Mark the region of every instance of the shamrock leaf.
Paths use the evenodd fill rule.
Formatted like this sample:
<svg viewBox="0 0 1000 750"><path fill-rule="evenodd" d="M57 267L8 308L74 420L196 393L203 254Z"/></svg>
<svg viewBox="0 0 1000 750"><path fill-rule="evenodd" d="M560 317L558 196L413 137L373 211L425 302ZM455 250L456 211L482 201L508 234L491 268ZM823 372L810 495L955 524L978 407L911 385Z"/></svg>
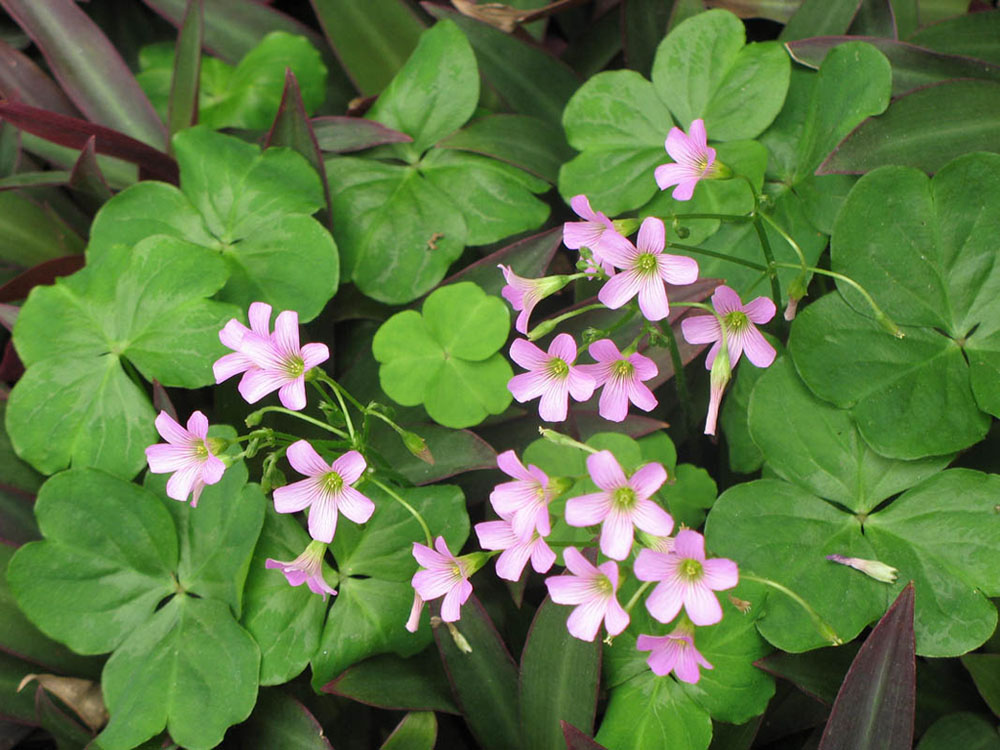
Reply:
<svg viewBox="0 0 1000 750"><path fill-rule="evenodd" d="M261 153L258 146L200 127L179 132L172 141L181 172L181 189L154 181L144 181L125 190L106 203L95 218L86 255L92 262L102 257L113 244L132 245L154 234L166 234L206 248L224 259L230 275L220 297L245 309L254 301L265 301L276 308L297 310L303 323L315 317L335 293L339 282L339 258L332 237L311 215L325 204L320 179L304 158L288 148L271 148Z"/></svg>
<svg viewBox="0 0 1000 750"><path fill-rule="evenodd" d="M375 654L390 652L409 657L422 650L432 639L426 624L414 635L404 628L415 595L409 581L418 568L411 551L414 541L424 542L424 536L419 524L406 509L383 491L373 486L365 486L364 491L376 504L376 512L363 527L346 524L339 527L331 547L341 575L340 588L322 634L319 647L312 659L313 685L317 690L353 664ZM463 493L455 486L435 485L430 487L395 490L424 517L434 536L442 535L452 550L459 550L470 532Z"/></svg>
<svg viewBox="0 0 1000 750"><path fill-rule="evenodd" d="M499 298L488 296L473 282L462 282L437 289L425 301L421 313L409 309L393 316L381 326L373 341L372 352L380 363L379 380L386 394L403 406L424 405L432 419L447 427L462 428L478 424L489 414L500 414L511 403L511 396L505 385L514 374L507 362L497 351L506 341L509 329L509 311Z"/></svg>
<svg viewBox="0 0 1000 750"><path fill-rule="evenodd" d="M41 472L52 473L68 466L95 466L129 478L144 464L143 448L155 441L154 413L147 396L127 373L137 371L149 380L155 379L165 385L193 388L213 382L211 363L224 353L217 333L236 311L232 306L203 299L221 288L227 276L224 262L203 249L178 239L158 235L131 247L114 245L76 274L33 289L20 313L13 340L27 371L11 393L6 422L16 452Z"/></svg>
<svg viewBox="0 0 1000 750"><path fill-rule="evenodd" d="M993 262L1000 209L1000 155L970 154L950 162L931 179L913 168L883 167L862 177L849 195L835 225L831 253L833 267L876 293L879 305L906 331L903 340L888 335L871 317L870 307L853 289L841 284L842 298L832 295L807 308L792 327L789 348L804 382L820 397L850 411L866 441L880 454L900 458L916 458L953 452L981 440L991 421L985 412L1000 415L1000 388L994 375L1000 367L1000 271Z"/></svg>
<svg viewBox="0 0 1000 750"><path fill-rule="evenodd" d="M414 139L373 150L368 158L332 157L325 164L330 183L337 241L343 253L345 274L368 296L393 305L409 302L434 288L467 245L488 244L539 225L548 217L549 208L532 194L547 191L548 184L521 169L488 157L433 146L466 123L476 108L479 91L476 58L465 36L453 22L445 20L423 33L416 50L373 106L369 117Z"/></svg>
<svg viewBox="0 0 1000 750"><path fill-rule="evenodd" d="M657 192L652 170L668 161L663 144L674 121L686 131L694 119L703 118L711 140L728 141L755 138L769 125L781 109L789 81L789 60L779 44L772 42L746 45L743 23L729 11L713 10L697 15L677 25L658 47L650 82L634 71L609 71L591 77L568 102L563 121L569 143L582 153L560 169L559 189L565 200L580 192L588 195L595 208L613 215L642 206Z"/></svg>

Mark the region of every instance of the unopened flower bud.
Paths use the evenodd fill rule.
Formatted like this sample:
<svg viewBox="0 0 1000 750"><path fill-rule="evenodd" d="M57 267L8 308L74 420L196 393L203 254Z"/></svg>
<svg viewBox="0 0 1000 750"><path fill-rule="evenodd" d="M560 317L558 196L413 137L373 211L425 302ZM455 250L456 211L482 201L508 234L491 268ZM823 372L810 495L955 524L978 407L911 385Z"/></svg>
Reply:
<svg viewBox="0 0 1000 750"><path fill-rule="evenodd" d="M720 180L731 179L734 174L731 168L720 161L716 159L711 166L705 176L705 179L716 179Z"/></svg>
<svg viewBox="0 0 1000 750"><path fill-rule="evenodd" d="M570 490L575 485L575 480L570 477L550 477L549 480L548 489L551 494L551 498L554 498Z"/></svg>
<svg viewBox="0 0 1000 750"><path fill-rule="evenodd" d="M842 556L838 554L831 554L826 557L826 559L851 567L864 573L874 579L886 583L895 583L898 573L897 569L879 561L848 557Z"/></svg>
<svg viewBox="0 0 1000 750"><path fill-rule="evenodd" d="M681 225L677 225L673 227L676 236L680 239L687 239L690 235L690 230L685 226Z"/></svg>
<svg viewBox="0 0 1000 750"><path fill-rule="evenodd" d="M534 341L545 336L553 330L557 326L559 321L551 318L550 320L544 321L533 328L527 335L527 339L530 341Z"/></svg>
<svg viewBox="0 0 1000 750"><path fill-rule="evenodd" d="M411 454L428 464L433 465L435 460L425 440L418 435L412 432L404 430L401 434L404 444Z"/></svg>
<svg viewBox="0 0 1000 750"><path fill-rule="evenodd" d="M715 436L718 414L723 394L732 375L727 346L722 345L712 365L710 373L710 400L704 433L709 435Z"/></svg>
<svg viewBox="0 0 1000 750"><path fill-rule="evenodd" d="M615 230L624 237L627 237L633 234L638 230L640 222L638 218L623 218L619 219L615 219L612 223Z"/></svg>
<svg viewBox="0 0 1000 750"><path fill-rule="evenodd" d="M798 302L807 294L807 282L804 274L797 277L788 287L788 293L789 299L784 314L785 321L792 321L796 315Z"/></svg>

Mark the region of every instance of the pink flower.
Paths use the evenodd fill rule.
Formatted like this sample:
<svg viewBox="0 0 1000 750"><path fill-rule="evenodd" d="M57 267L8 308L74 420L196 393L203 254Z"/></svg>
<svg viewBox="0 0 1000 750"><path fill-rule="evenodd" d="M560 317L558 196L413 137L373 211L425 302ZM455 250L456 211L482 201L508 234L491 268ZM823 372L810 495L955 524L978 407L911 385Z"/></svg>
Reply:
<svg viewBox="0 0 1000 750"><path fill-rule="evenodd" d="M521 311L515 322L515 329L520 333L527 335L528 331L528 320L534 308L538 302L563 288L570 281L570 276L557 275L534 279L522 277L514 273L510 267L501 264L497 266L503 271L506 283L502 290L502 295L511 305L515 311Z"/></svg>
<svg viewBox="0 0 1000 750"><path fill-rule="evenodd" d="M546 573L555 561L556 555L538 532L533 530L526 540L516 533L510 520L502 519L498 521L492 521L476 524L474 528L481 546L488 550L503 550L496 563L497 575L501 578L512 581L519 581L524 568L530 558L534 570L539 573Z"/></svg>
<svg viewBox="0 0 1000 750"><path fill-rule="evenodd" d="M639 635L637 641L637 649L641 651L652 651L646 662L655 674L663 677L673 670L679 680L692 684L697 683L700 678L699 665L706 669L713 669L712 665L703 657L694 645L694 640L689 628L681 626L669 635L663 636Z"/></svg>
<svg viewBox="0 0 1000 750"><path fill-rule="evenodd" d="M589 248L595 261L609 276L614 274L612 266L605 257L605 249L629 242L614 228L613 222L602 212L594 212L587 197L581 194L571 198L570 204L575 213L585 220L581 222L564 222L563 241L567 248L572 249Z"/></svg>
<svg viewBox="0 0 1000 750"><path fill-rule="evenodd" d="M567 628L571 635L584 641L593 641L603 621L609 635L613 636L619 634L628 626L629 616L617 601L616 596L619 580L617 563L609 561L595 567L582 554L572 547L567 547L564 552L564 559L571 574L549 577L545 581L550 596L555 603L577 605L567 620Z"/></svg>
<svg viewBox="0 0 1000 750"><path fill-rule="evenodd" d="M676 535L673 553L662 553L647 549L641 550L634 565L634 573L639 580L659 582L646 601L647 610L658 620L665 623L674 619L683 607L692 622L700 626L718 623L722 617L722 610L713 592L733 588L738 582L738 568L733 561L722 558L705 560L703 535L685 528Z"/></svg>
<svg viewBox="0 0 1000 750"><path fill-rule="evenodd" d="M630 401L644 411L648 412L657 405L657 401L648 387L641 382L655 377L659 371L653 360L636 352L625 358L611 339L603 339L589 344L588 352L598 363L591 365L581 365L580 369L593 378L599 387L604 386L599 403L599 412L602 417L610 421L621 422L626 418Z"/></svg>
<svg viewBox="0 0 1000 750"><path fill-rule="evenodd" d="M552 497L548 476L538 467L531 465L526 469L512 449L498 455L497 463L500 469L515 480L497 485L489 496L493 507L502 518L510 519L512 528L519 539L528 539L537 528L543 537L551 533L551 528L548 507Z"/></svg>
<svg viewBox="0 0 1000 750"><path fill-rule="evenodd" d="M366 461L358 451L347 452L328 465L306 440L300 440L288 447L286 455L293 468L309 478L273 490L275 509L280 513L293 513L309 507L308 528L311 538L328 543L333 541L339 511L356 523L365 523L373 514L375 507L372 501L352 487L365 471Z"/></svg>
<svg viewBox="0 0 1000 750"><path fill-rule="evenodd" d="M576 401L585 401L591 397L596 386L592 378L573 365L577 354L575 342L569 334L563 333L556 336L551 343L547 354L531 342L521 339L514 341L510 350L510 356L519 365L530 371L515 376L508 382L508 388L516 400L523 403L540 396L539 413L543 420L555 422L566 420L568 410L568 399L571 394Z"/></svg>
<svg viewBox="0 0 1000 750"><path fill-rule="evenodd" d="M654 217L647 217L640 226L636 247L626 240L624 244L605 248L604 257L623 271L606 282L598 294L599 301L611 309L619 309L637 295L640 311L649 321L657 321L667 317L669 308L664 282L676 285L692 284L698 278L698 263L692 258L664 253L665 243L665 229L662 221Z"/></svg>
<svg viewBox="0 0 1000 750"><path fill-rule="evenodd" d="M274 334L268 334L271 307L263 303L252 303L249 313L252 328L248 329L233 318L220 333L221 343L235 350L235 354L226 355L217 360L213 368L217 384L240 372L244 373L238 387L239 391L248 403L254 403L277 389L282 405L289 409L299 410L305 407L306 401L304 376L306 372L330 358L326 344L312 343L300 347L297 311L283 311L276 317Z"/></svg>
<svg viewBox="0 0 1000 750"><path fill-rule="evenodd" d="M266 569L280 569L285 575L288 582L291 586L298 586L305 582L311 591L316 594L321 594L325 601L328 594L337 595L336 591L328 585L322 574L323 560L327 545L320 541L312 541L302 553L294 560L290 562L280 561L268 558L265 563Z"/></svg>
<svg viewBox="0 0 1000 750"><path fill-rule="evenodd" d="M653 174L660 189L664 190L673 185L677 185L671 196L676 200L683 201L691 199L696 184L702 179L709 178L721 171L715 163L716 150L707 146L707 137L703 120L699 118L692 122L687 136L678 127L673 127L666 138L665 147L668 154L675 162L658 166Z"/></svg>
<svg viewBox="0 0 1000 750"><path fill-rule="evenodd" d="M669 535L673 528L673 519L666 511L649 498L657 491L667 478L667 471L658 463L650 463L640 467L628 480L611 451L603 450L588 456L587 466L591 479L603 491L568 499L564 513L566 521L570 526L583 527L603 523L600 540L601 551L608 557L619 561L627 558L632 548L635 527L657 536Z"/></svg>
<svg viewBox="0 0 1000 750"><path fill-rule="evenodd" d="M209 422L202 412L194 411L189 418L186 430L165 412L161 411L154 421L157 431L168 443L149 446L144 450L151 473L174 473L167 482L166 495L180 501L186 501L190 493L192 497L191 506L196 507L204 486L219 482L225 470L225 463L213 453L207 434Z"/></svg>
<svg viewBox="0 0 1000 750"><path fill-rule="evenodd" d="M410 632L416 632L419 624L419 616L424 602L444 596L441 608L441 619L447 622L457 621L460 617L460 608L471 595L473 588L468 579L472 572L464 560L457 558L450 553L443 537L438 536L435 541L435 550L418 543L414 543L412 552L414 557L423 569L419 570L413 575L411 583L415 591L415 599L406 627Z"/></svg>
<svg viewBox="0 0 1000 750"><path fill-rule="evenodd" d="M744 305L735 291L726 285L719 285L712 297L712 304L725 326L731 368L735 367L744 351L751 363L764 369L772 364L776 355L775 349L765 339L756 326L769 322L775 316L776 308L772 299L761 296ZM700 315L682 320L682 334L687 342L694 344L714 343L706 359L706 369L710 369L721 347L722 334L718 319L713 315Z"/></svg>

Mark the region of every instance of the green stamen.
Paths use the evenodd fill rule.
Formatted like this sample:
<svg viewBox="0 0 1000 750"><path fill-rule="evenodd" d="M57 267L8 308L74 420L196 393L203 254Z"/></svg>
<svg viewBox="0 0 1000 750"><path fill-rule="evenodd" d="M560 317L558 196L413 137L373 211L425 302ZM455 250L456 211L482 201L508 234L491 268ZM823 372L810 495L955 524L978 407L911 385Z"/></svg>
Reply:
<svg viewBox="0 0 1000 750"><path fill-rule="evenodd" d="M303 358L296 356L291 356L284 362L285 370L289 376L295 378L303 375L305 368Z"/></svg>
<svg viewBox="0 0 1000 750"><path fill-rule="evenodd" d="M612 365L612 374L615 379L627 380L632 378L635 368L628 360L620 360Z"/></svg>
<svg viewBox="0 0 1000 750"><path fill-rule="evenodd" d="M724 323L729 331L736 333L745 329L750 325L750 321L745 313L741 311L731 311L723 316Z"/></svg>
<svg viewBox="0 0 1000 750"><path fill-rule="evenodd" d="M692 581L697 581L702 577L703 571L703 566L698 560L692 559L684 559L681 563L678 569L678 574L685 579Z"/></svg>
<svg viewBox="0 0 1000 750"><path fill-rule="evenodd" d="M655 254L649 253L641 253L636 260L635 268L643 273L654 273L657 269L657 259Z"/></svg>
<svg viewBox="0 0 1000 750"><path fill-rule="evenodd" d="M569 371L569 367L563 359L554 356L549 362L548 365L549 374L555 377L561 378L567 375Z"/></svg>
<svg viewBox="0 0 1000 750"><path fill-rule="evenodd" d="M637 499L635 491L629 487L623 487L614 490L612 501L614 506L622 510L631 510L636 503Z"/></svg>
<svg viewBox="0 0 1000 750"><path fill-rule="evenodd" d="M323 487L326 492L330 494L335 494L340 492L344 483L342 477L337 472L331 471L324 475L323 480Z"/></svg>
<svg viewBox="0 0 1000 750"><path fill-rule="evenodd" d="M613 584L607 575L602 574L594 579L594 586L601 594L606 595L612 594L614 590Z"/></svg>

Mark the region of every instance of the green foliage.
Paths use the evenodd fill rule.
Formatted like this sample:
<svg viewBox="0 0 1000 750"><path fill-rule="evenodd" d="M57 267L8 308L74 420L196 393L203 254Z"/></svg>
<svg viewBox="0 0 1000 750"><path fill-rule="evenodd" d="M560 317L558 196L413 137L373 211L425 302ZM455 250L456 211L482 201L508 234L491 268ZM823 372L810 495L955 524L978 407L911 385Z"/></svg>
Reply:
<svg viewBox="0 0 1000 750"><path fill-rule="evenodd" d="M144 448L155 441L153 408L131 371L170 386L197 387L212 383L211 362L225 352L218 340L218 332L237 311L230 305L204 299L221 289L227 277L225 263L202 248L173 237L154 236L129 246L114 243L82 270L47 287L36 287L23 307L14 334L14 342L27 371L12 392L5 422L16 452L41 472L50 474L68 466L94 466L129 478L144 464Z"/></svg>
<svg viewBox="0 0 1000 750"><path fill-rule="evenodd" d="M509 314L506 304L498 298L486 295L478 286L469 281L441 288L427 297L420 313L410 309L396 314L381 326L372 343L373 354L380 363L379 378L384 392L403 406L424 405L431 419L447 427L460 428L478 424L489 414L499 414L507 408L512 398L505 385L514 374L505 358L496 351L506 342L509 329Z"/></svg>

